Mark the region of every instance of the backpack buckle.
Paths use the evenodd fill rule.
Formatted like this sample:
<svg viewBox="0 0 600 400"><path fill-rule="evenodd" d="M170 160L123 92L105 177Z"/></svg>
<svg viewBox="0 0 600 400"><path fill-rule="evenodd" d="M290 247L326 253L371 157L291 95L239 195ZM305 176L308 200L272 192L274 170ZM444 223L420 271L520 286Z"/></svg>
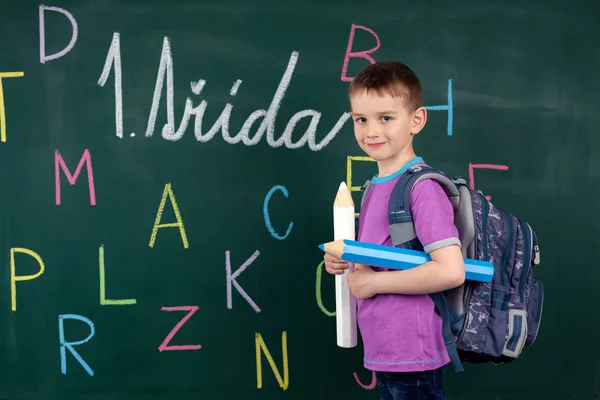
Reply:
<svg viewBox="0 0 600 400"><path fill-rule="evenodd" d="M454 184L461 185L466 185L467 183L463 176L457 176L459 177L454 177L451 179Z"/></svg>

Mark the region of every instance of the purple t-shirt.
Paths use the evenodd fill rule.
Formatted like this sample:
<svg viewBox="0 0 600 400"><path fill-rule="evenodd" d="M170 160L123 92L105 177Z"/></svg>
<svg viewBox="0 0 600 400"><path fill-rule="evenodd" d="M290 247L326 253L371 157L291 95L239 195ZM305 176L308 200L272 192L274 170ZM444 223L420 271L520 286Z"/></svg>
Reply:
<svg viewBox="0 0 600 400"><path fill-rule="evenodd" d="M441 317L436 313L433 301L426 295L379 294L368 299L357 301L357 317L364 348L364 368L376 371L400 372L433 370L450 362L441 333L442 324ZM425 179L416 185L411 195L411 210L417 236L427 253L439 248L450 245L460 245L457 228L454 224L454 215L452 206L440 185L433 180ZM387 204L394 185L399 177L407 168L408 164L392 175L380 178L375 176L372 180L372 185L360 211L357 240L365 242L392 246L387 219ZM418 157L411 161L411 165L422 164L422 159ZM385 268L372 267L376 271L388 270Z"/></svg>

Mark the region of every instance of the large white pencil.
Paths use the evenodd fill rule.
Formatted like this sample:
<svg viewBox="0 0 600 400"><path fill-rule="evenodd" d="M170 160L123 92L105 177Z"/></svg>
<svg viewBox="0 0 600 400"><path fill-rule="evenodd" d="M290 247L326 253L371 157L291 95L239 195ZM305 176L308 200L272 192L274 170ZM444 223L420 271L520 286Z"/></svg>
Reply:
<svg viewBox="0 0 600 400"><path fill-rule="evenodd" d="M356 299L348 289L347 280L348 269L344 273L335 276L336 310L337 345L341 347L350 348L355 347L357 343ZM350 191L343 181L339 187L334 203L333 209L334 217L334 240L355 239L355 206Z"/></svg>

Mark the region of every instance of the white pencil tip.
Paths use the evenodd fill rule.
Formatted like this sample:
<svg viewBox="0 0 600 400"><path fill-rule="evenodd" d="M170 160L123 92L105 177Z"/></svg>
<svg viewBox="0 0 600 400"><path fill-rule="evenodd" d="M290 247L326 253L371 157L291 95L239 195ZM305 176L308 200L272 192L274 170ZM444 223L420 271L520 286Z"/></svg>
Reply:
<svg viewBox="0 0 600 400"><path fill-rule="evenodd" d="M348 188L347 187L346 183L345 183L343 180L340 184L339 188L344 189Z"/></svg>

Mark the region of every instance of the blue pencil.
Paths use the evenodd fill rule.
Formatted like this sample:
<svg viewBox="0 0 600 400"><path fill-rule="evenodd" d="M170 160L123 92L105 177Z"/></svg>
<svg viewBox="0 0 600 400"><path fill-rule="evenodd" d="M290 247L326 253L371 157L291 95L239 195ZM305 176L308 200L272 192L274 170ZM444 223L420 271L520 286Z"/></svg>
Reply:
<svg viewBox="0 0 600 400"><path fill-rule="evenodd" d="M421 265L432 260L426 252L398 248L390 246L379 245L351 240L339 240L319 245L320 249L335 257L340 260L374 266L405 270ZM465 279L474 281L491 282L494 274L494 267L491 262L464 258L466 273Z"/></svg>

